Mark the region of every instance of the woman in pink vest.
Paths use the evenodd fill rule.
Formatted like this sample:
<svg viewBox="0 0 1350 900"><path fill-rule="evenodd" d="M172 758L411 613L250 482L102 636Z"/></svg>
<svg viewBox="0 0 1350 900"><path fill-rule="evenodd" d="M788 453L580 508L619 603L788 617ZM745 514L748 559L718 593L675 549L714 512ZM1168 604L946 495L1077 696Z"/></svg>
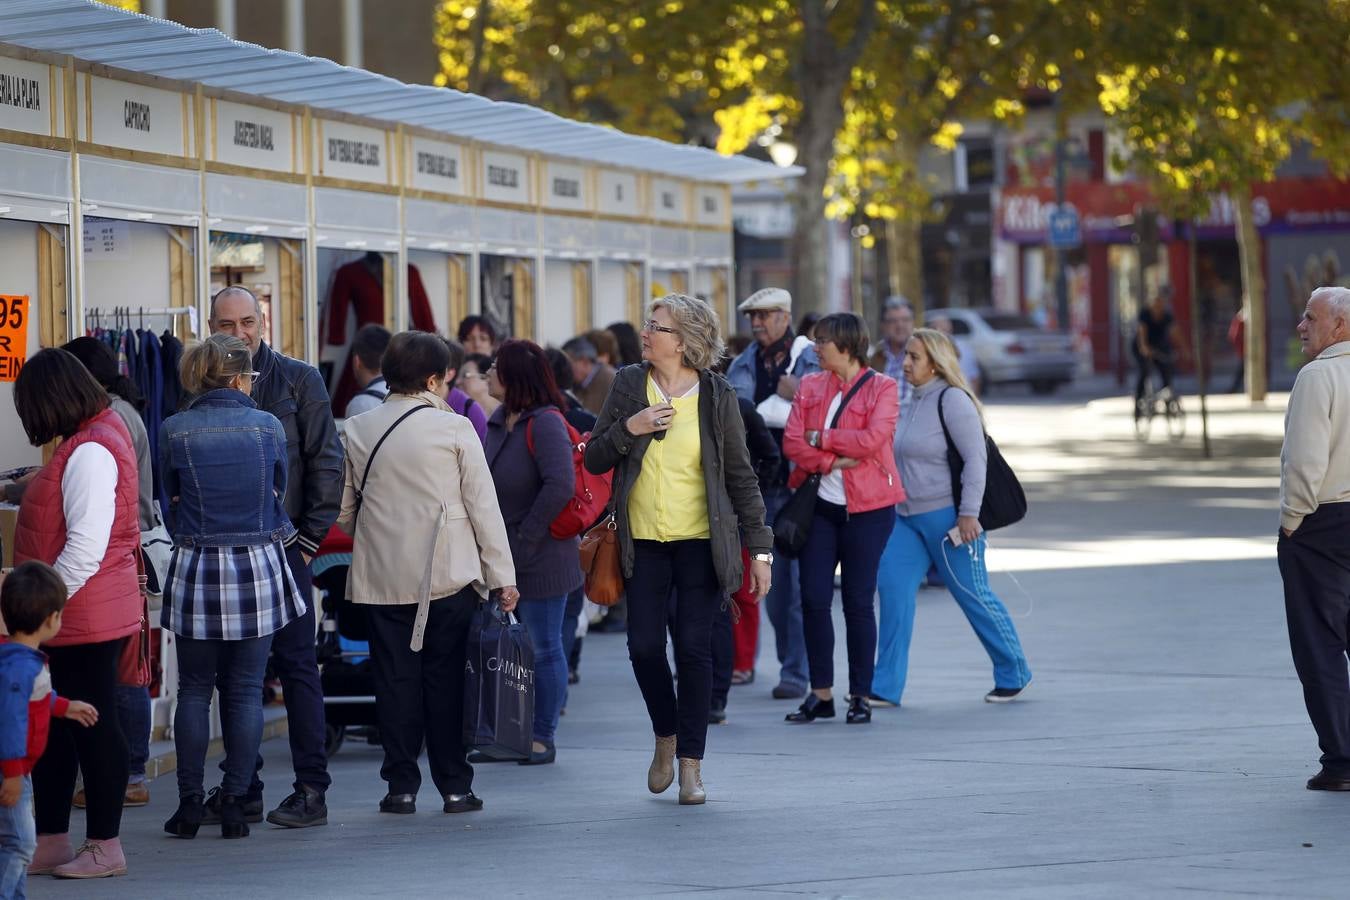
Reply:
<svg viewBox="0 0 1350 900"><path fill-rule="evenodd" d="M141 605L138 584L138 467L130 435L117 413L110 408L108 394L74 355L59 349L45 349L26 362L15 383L15 406L29 441L36 447L61 439L51 459L29 484L20 507L15 536L15 563L36 559L53 566L66 584L69 597L60 632L42 648L48 654L53 687L60 696L89 703L102 713L95 727L77 727L64 720L53 720L47 751L33 770L34 798L39 844L28 873L90 879L127 873L118 834L128 773L128 749L115 712L118 663L125 639L140 629ZM68 835L77 770L83 770L86 799L86 841L76 850Z"/></svg>

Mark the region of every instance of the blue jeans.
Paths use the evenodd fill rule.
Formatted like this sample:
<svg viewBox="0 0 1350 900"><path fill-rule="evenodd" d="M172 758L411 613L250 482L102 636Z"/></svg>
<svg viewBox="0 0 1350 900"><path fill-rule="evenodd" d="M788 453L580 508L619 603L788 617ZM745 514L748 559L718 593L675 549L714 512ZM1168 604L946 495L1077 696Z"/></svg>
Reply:
<svg viewBox="0 0 1350 900"><path fill-rule="evenodd" d="M24 776L22 790L18 803L12 807L0 806L0 898L22 900L26 897L25 890L27 867L32 860L36 849L37 837L34 815L32 783L30 776Z"/></svg>
<svg viewBox="0 0 1350 900"><path fill-rule="evenodd" d="M762 603L775 633L777 657L780 663L780 682L803 689L808 683L807 653L803 627L802 600L799 581L798 562L784 554L774 553L771 587ZM764 490L763 497L766 508L766 522L771 527L775 517L792 494L784 485Z"/></svg>
<svg viewBox="0 0 1350 900"><path fill-rule="evenodd" d="M116 689L117 712L122 730L128 745L129 783L140 783L145 781L146 765L148 760L151 728L151 703L148 688L118 685Z"/></svg>
<svg viewBox="0 0 1350 900"><path fill-rule="evenodd" d="M565 667L570 671L573 667L571 662L576 644L580 618L586 600L584 586L573 591L567 598L562 623L562 632L561 636ZM570 694L569 685L565 684L563 697L562 708L566 708Z"/></svg>
<svg viewBox="0 0 1350 900"><path fill-rule="evenodd" d="M548 745L552 745L566 693L568 674L566 656L563 649L562 626L567 599L567 594L556 597L522 600L516 608L517 617L525 624L533 645L535 656L535 696L533 740Z"/></svg>
<svg viewBox="0 0 1350 900"><path fill-rule="evenodd" d="M210 737L210 707L213 690L219 687L226 756L223 765L222 792L232 796L244 796L249 788L260 746L263 726L262 695L264 674L273 636L235 641L194 639L175 636L179 672L178 700L174 721L174 733L177 756L177 779L180 798L204 795L204 764Z"/></svg>
<svg viewBox="0 0 1350 900"><path fill-rule="evenodd" d="M897 515L895 526L882 556L878 580L880 603L880 640L871 693L899 704L905 686L917 592L931 564L936 566L993 662L995 687L1020 689L1030 682L1031 674L1008 610L990 588L985 563L986 535L982 534L974 542L954 548L945 536L956 525L957 517L954 506L931 512L909 516Z"/></svg>

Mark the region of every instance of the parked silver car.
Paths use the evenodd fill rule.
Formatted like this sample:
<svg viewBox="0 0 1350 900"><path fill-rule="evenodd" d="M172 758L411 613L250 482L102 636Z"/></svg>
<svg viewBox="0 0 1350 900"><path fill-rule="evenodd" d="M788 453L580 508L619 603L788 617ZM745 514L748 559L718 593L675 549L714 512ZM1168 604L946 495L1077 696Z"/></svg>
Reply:
<svg viewBox="0 0 1350 900"><path fill-rule="evenodd" d="M1077 364L1072 338L1066 333L1042 328L1026 315L987 308L974 309L949 308L926 311L927 321L943 316L951 321L953 334L960 342L973 347L978 363L983 387L1013 383L1027 383L1035 393L1048 394L1073 380Z"/></svg>

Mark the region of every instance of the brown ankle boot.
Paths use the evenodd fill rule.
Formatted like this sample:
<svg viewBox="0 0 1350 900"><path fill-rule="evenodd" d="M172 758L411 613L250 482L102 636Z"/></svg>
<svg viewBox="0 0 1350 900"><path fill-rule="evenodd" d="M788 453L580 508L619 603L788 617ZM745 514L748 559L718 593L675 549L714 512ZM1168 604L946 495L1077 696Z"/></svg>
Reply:
<svg viewBox="0 0 1350 900"><path fill-rule="evenodd" d="M706 792L701 779L701 760L695 759L681 758L679 762L680 770L680 782L679 801L680 805L700 805L706 803Z"/></svg>
<svg viewBox="0 0 1350 900"><path fill-rule="evenodd" d="M655 748L653 760L648 775L648 789L655 794L660 794L670 787L675 777L674 766L676 747L676 736L672 735L664 737L657 735L655 739Z"/></svg>

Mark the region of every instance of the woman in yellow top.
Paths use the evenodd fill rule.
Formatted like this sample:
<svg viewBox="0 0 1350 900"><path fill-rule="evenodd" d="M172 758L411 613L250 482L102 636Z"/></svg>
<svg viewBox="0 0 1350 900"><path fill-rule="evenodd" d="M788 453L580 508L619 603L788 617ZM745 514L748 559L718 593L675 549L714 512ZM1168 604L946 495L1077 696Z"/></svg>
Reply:
<svg viewBox="0 0 1350 900"><path fill-rule="evenodd" d="M769 590L772 542L734 391L723 377L711 370L724 353L716 314L703 300L671 293L653 303L641 336L643 363L618 371L585 452L585 466L597 475L614 469L614 510L628 601L628 643L630 658L652 722L656 746L647 788L662 794L674 781L675 759L680 758L680 804L702 804L706 798L701 775L712 686L712 632L717 611L742 581L741 534L752 555L752 583L760 598ZM666 654L667 623L673 637L679 681L677 696ZM675 593L674 617L669 616L672 588Z"/></svg>

